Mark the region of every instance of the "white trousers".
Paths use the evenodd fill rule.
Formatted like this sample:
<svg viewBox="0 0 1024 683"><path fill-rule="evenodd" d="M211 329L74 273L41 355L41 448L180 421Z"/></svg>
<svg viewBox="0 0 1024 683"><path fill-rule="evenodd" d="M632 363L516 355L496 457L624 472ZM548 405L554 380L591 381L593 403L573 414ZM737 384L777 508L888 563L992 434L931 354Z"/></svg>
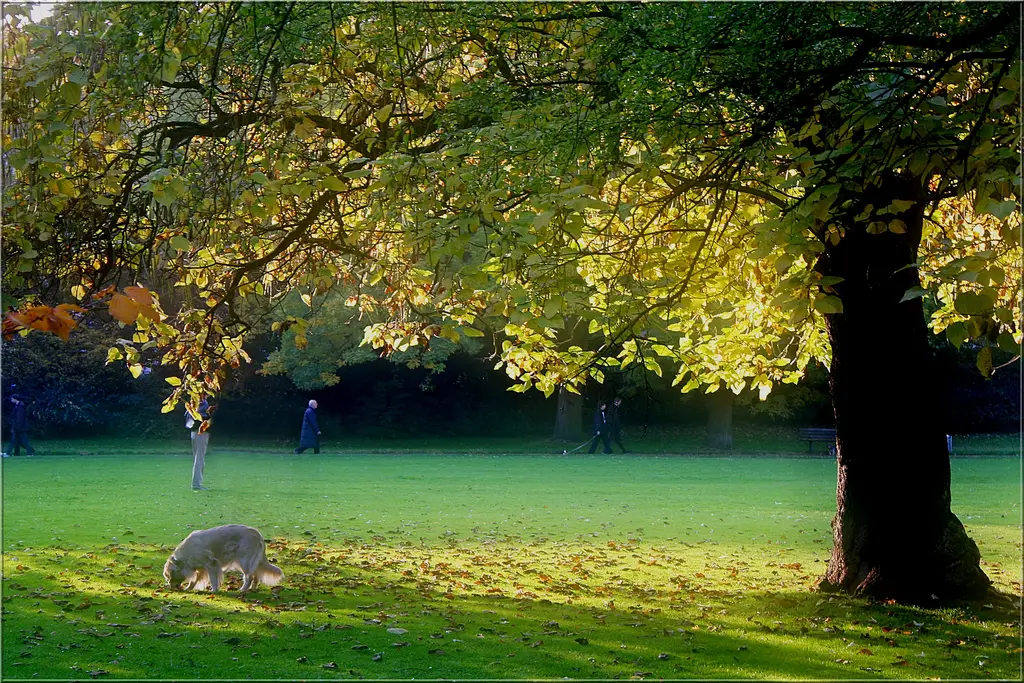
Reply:
<svg viewBox="0 0 1024 683"><path fill-rule="evenodd" d="M203 474L205 463L205 458L209 437L209 432L199 433L196 429L191 432L192 453L194 457L192 476L192 488L196 489L201 487L203 482Z"/></svg>

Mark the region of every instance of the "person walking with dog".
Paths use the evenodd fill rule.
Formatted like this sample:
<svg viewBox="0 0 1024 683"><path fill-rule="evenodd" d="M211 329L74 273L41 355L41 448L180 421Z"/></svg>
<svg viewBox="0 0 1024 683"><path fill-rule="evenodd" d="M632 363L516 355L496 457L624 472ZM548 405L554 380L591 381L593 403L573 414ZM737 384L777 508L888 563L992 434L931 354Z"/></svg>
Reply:
<svg viewBox="0 0 1024 683"><path fill-rule="evenodd" d="M208 490L203 484L203 478L205 466L205 457L209 440L210 416L213 410L210 406L204 394L198 405L198 415L193 414L186 404L185 427L190 430L193 459L192 480L191 487L194 492Z"/></svg>
<svg viewBox="0 0 1024 683"><path fill-rule="evenodd" d="M321 433L316 416L316 411L318 404L314 398L308 402L308 406L304 413L300 434L300 443L298 448L294 449L294 454L301 454L306 448L313 448L314 454L319 454L320 450L320 438Z"/></svg>
<svg viewBox="0 0 1024 683"><path fill-rule="evenodd" d="M609 443L613 441L618 445L623 454L631 452L622 444L621 433L621 418L620 409L622 402L621 397L616 397L608 411L608 421Z"/></svg>
<svg viewBox="0 0 1024 683"><path fill-rule="evenodd" d="M12 404L11 421L11 440L7 448L3 453L3 457L16 456L20 455L20 450L23 445L27 456L34 456L35 450L29 442L27 433L28 429L28 422L26 404L19 394L11 394L10 399Z"/></svg>
<svg viewBox="0 0 1024 683"><path fill-rule="evenodd" d="M593 436L588 453L591 454L595 453L599 438L604 444L603 454L611 454L612 452L609 436L609 431L607 413L607 402L601 401L594 415L593 422Z"/></svg>

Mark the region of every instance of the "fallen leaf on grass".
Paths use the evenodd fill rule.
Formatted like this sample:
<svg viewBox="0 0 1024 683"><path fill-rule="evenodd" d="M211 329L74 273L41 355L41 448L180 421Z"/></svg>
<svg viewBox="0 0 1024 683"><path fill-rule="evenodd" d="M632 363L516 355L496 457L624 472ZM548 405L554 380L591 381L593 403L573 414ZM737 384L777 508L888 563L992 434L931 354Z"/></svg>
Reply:
<svg viewBox="0 0 1024 683"><path fill-rule="evenodd" d="M335 662L331 661L322 665L322 668L328 669L332 670L337 669L337 665Z"/></svg>
<svg viewBox="0 0 1024 683"><path fill-rule="evenodd" d="M575 639L575 643L576 642L581 645L587 645L589 644L589 640L584 637L580 637Z"/></svg>
<svg viewBox="0 0 1024 683"><path fill-rule="evenodd" d="M398 635L402 635L408 632L406 629L394 627L386 630L388 634Z"/></svg>
<svg viewBox="0 0 1024 683"><path fill-rule="evenodd" d="M443 649L437 648L438 649L434 649L428 650L428 654L443 655L447 654L446 653Z"/></svg>
<svg viewBox="0 0 1024 683"><path fill-rule="evenodd" d="M93 670L87 673L94 678L99 676L108 675L110 671L99 669Z"/></svg>
<svg viewBox="0 0 1024 683"><path fill-rule="evenodd" d="M351 650L365 650L369 649L369 646L364 644L359 644L352 646Z"/></svg>
<svg viewBox="0 0 1024 683"><path fill-rule="evenodd" d="M301 657L296 658L296 662L301 663L309 663L310 660L308 658L304 656L299 656Z"/></svg>
<svg viewBox="0 0 1024 683"><path fill-rule="evenodd" d="M873 652L869 649L867 648L863 648L859 650L858 651L859 654L868 655L873 655Z"/></svg>

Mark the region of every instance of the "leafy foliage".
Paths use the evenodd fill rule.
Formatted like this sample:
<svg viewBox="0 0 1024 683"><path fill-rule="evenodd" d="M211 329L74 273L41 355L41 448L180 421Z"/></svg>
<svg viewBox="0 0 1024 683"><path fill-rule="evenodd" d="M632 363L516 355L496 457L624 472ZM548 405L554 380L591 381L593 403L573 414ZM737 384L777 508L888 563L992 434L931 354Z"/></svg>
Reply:
<svg viewBox="0 0 1024 683"><path fill-rule="evenodd" d="M200 5L87 5L58 8L52 21L25 24L18 6L7 7L8 170L17 180L4 195L11 226L5 234L6 285L25 302L73 297L158 276L173 284L175 311L167 318L155 298L108 291L110 311L124 323L137 322L138 345L124 355L129 369L156 349L183 374L166 405L221 387L228 369L248 360L240 341L292 291L311 300L341 285L368 327L366 342L386 353L482 333L492 336L502 368L521 387L551 392L636 364L657 375L667 371L684 390L755 387L764 397L778 381L796 382L812 358L829 361L823 317L842 313L844 284L821 263L855 233L920 247L921 289L937 292L944 304L934 323L953 340L984 339L978 366L989 373L989 345L1017 349L1020 270L1015 104L1020 100L1012 13L1001 5L841 5L824 12L802 5L579 5L516 4L407 6L297 4L240 6ZM583 325L594 343L566 343L566 328ZM306 318L292 316L296 346L308 344ZM927 210L929 221L919 235L914 218Z"/></svg>

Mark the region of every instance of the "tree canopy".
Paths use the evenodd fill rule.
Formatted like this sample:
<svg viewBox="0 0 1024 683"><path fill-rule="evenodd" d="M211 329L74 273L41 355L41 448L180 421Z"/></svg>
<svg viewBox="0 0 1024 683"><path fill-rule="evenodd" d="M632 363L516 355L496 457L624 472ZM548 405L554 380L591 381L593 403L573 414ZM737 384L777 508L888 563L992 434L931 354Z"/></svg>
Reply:
<svg viewBox="0 0 1024 683"><path fill-rule="evenodd" d="M39 25L24 22L24 9L8 5L5 126L6 170L14 179L5 193L5 292L20 309L7 323L63 331L73 316L31 305L83 304L102 294L115 318L137 324L136 343L110 354L138 370L145 350L165 346L164 363L215 389L219 371L245 360L242 341L290 291L309 297L344 285L350 305L369 316L368 342L386 351L482 332L492 335L506 371L526 388L574 387L609 364L643 363L653 372L672 371L684 389L756 386L765 394L779 380L796 381L810 358L829 361L822 316L842 309L838 278L819 269L822 256L839 248L852 220L865 221L878 240L906 230L903 212L927 206L918 265L923 281L905 296L937 296L943 304L932 323L955 343L982 338L979 367L991 371L989 343L1016 350L1020 269L1016 138L1019 71L1008 26L1016 19L1004 5L650 5L209 4L69 5ZM881 206L868 203L865 190L888 176L914 177L921 186ZM567 345L563 327L584 324L594 343ZM296 344L303 345L303 316L291 317Z"/></svg>

